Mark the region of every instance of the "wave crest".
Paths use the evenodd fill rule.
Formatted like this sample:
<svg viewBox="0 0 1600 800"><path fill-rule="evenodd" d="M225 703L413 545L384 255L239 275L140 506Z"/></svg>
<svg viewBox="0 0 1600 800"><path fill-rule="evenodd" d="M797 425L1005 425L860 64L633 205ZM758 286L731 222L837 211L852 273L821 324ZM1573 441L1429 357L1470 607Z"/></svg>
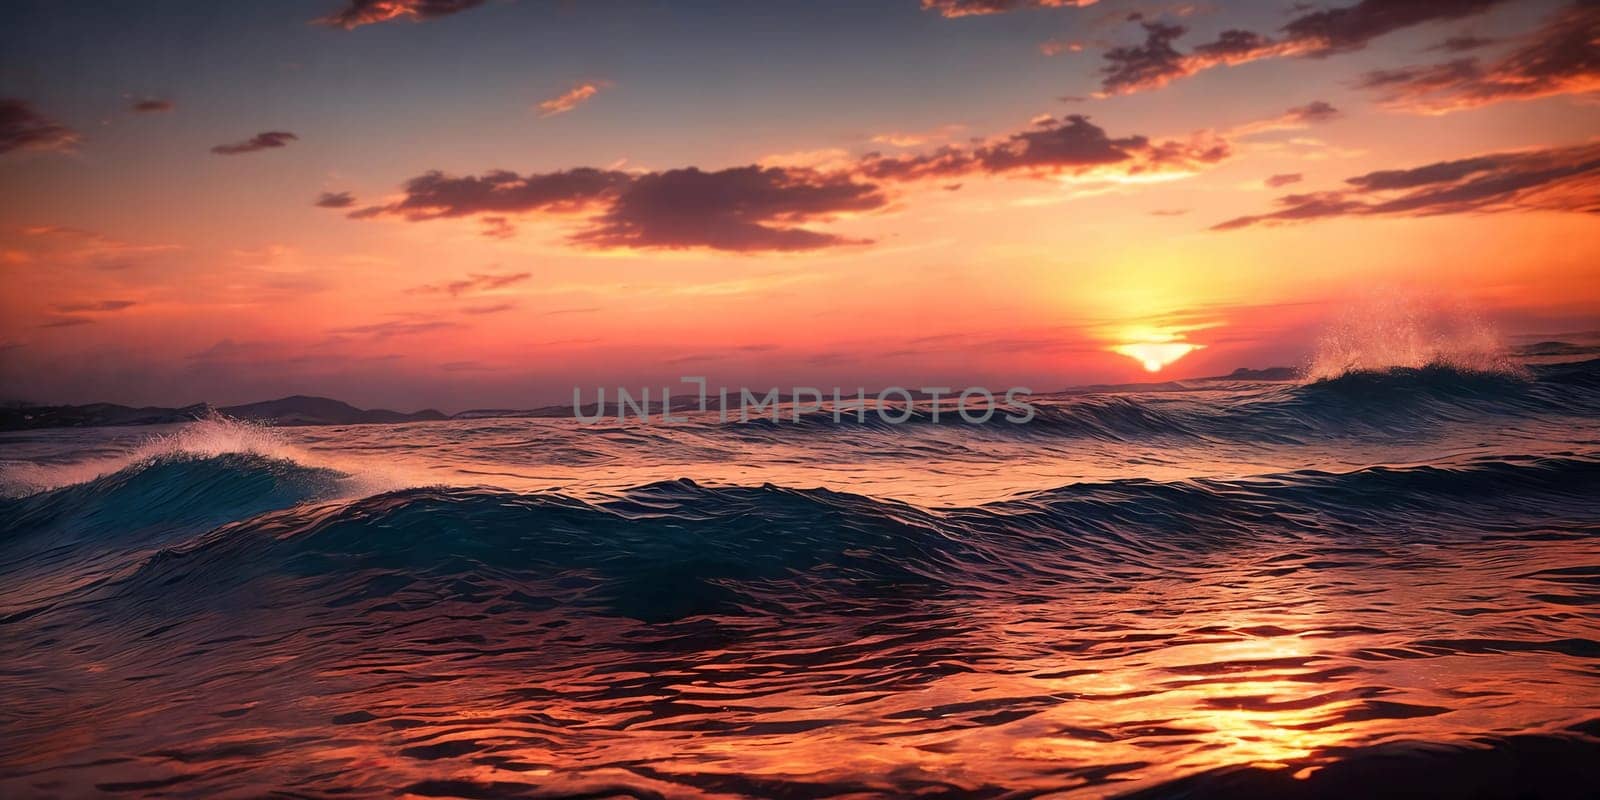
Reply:
<svg viewBox="0 0 1600 800"><path fill-rule="evenodd" d="M1526 370L1512 358L1509 347L1497 329L1468 308L1457 304L1430 303L1400 294L1368 300L1351 306L1319 339L1316 350L1303 374L1308 383L1329 380L1353 374L1389 372L1395 370L1445 369L1466 373L1526 376Z"/></svg>

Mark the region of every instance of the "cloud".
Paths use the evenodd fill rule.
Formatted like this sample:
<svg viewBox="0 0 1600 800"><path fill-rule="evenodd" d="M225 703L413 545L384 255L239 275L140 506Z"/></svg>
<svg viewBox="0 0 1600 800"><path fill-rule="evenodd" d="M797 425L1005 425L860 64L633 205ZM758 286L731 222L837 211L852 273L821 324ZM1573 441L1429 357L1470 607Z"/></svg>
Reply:
<svg viewBox="0 0 1600 800"><path fill-rule="evenodd" d="M0 98L0 154L23 150L58 151L71 149L82 138L77 132L40 114L26 101L14 98Z"/></svg>
<svg viewBox="0 0 1600 800"><path fill-rule="evenodd" d="M1302 106L1293 107L1276 116L1247 123L1227 130L1224 135L1230 137L1244 137L1279 131L1301 130L1341 118L1343 114L1328 102L1317 100Z"/></svg>
<svg viewBox="0 0 1600 800"><path fill-rule="evenodd" d="M1286 39L1306 48L1305 54L1316 57L1362 49L1371 40L1394 31L1425 23L1457 19L1482 13L1507 0L1362 0L1352 6L1315 11L1294 19L1284 27Z"/></svg>
<svg viewBox="0 0 1600 800"><path fill-rule="evenodd" d="M171 100L152 98L147 98L134 101L129 105L129 110L136 113L162 113L169 112L175 109L175 105Z"/></svg>
<svg viewBox="0 0 1600 800"><path fill-rule="evenodd" d="M447 293L453 296L469 293L484 292L506 287L528 280L532 277L530 272L500 274L484 273L470 273L467 277L444 284L426 285L410 289L410 293Z"/></svg>
<svg viewBox="0 0 1600 800"><path fill-rule="evenodd" d="M351 30L361 26L404 18L414 22L418 22L435 19L475 8L483 4L486 0L348 0L344 8L328 16L316 19L315 23Z"/></svg>
<svg viewBox="0 0 1600 800"><path fill-rule="evenodd" d="M947 124L931 130L916 132L892 132L873 135L869 140L875 144L881 144L901 148L906 148L922 146L931 142L948 140L954 137L964 130L965 126L958 124Z"/></svg>
<svg viewBox="0 0 1600 800"><path fill-rule="evenodd" d="M358 334L380 339L404 335L416 335L435 331L462 327L460 324L442 320L412 319L408 318L336 329L330 331L335 334Z"/></svg>
<svg viewBox="0 0 1600 800"><path fill-rule="evenodd" d="M850 174L791 167L749 166L706 172L693 167L634 175L618 171L582 168L524 176L501 170L478 176L454 177L432 171L407 182L402 200L353 212L353 218L396 216L412 221L483 215L492 232L500 227L489 219L507 215L591 213L588 227L572 235L572 241L586 246L676 249L698 247L731 251L804 250L850 243L847 239L802 228L801 223L824 220L839 214L876 209L888 202L875 185L856 181Z"/></svg>
<svg viewBox="0 0 1600 800"><path fill-rule="evenodd" d="M322 192L314 203L317 207L337 209L347 208L354 205L355 199L352 192Z"/></svg>
<svg viewBox="0 0 1600 800"><path fill-rule="evenodd" d="M410 180L404 186L404 198L388 205L365 208L351 213L356 219L390 215L412 220L473 216L478 214L559 213L578 212L615 198L634 178L628 173L584 167L561 171L523 176L504 170L491 171L480 176L452 177L437 171L431 171Z"/></svg>
<svg viewBox="0 0 1600 800"><path fill-rule="evenodd" d="M834 159L824 166L761 164L708 171L693 167L641 173L584 167L526 175L500 169L475 176L451 176L434 170L407 181L401 198L349 212L353 219L396 217L410 221L477 216L489 235L510 235L512 217L563 215L584 217L588 224L568 237L570 242L595 248L672 249L701 248L734 252L809 250L865 242L814 230L809 225L886 207L889 201L882 184L987 173L1040 177L1087 174L1112 181L1191 173L1230 156L1228 141L1206 131L1184 140L1152 141L1143 135L1114 138L1079 114L1061 118L1043 117L1026 130L992 139L888 156L872 152L858 160Z"/></svg>
<svg viewBox="0 0 1600 800"><path fill-rule="evenodd" d="M39 328L48 329L74 327L83 325L94 324L95 320L91 318L82 316L63 316L38 326Z"/></svg>
<svg viewBox="0 0 1600 800"><path fill-rule="evenodd" d="M167 244L140 244L119 240L91 231L60 225L36 225L16 229L20 237L14 243L16 248L0 251L0 258L12 263L34 263L52 266L87 267L104 270L118 270L148 263L157 256L181 250L180 246Z"/></svg>
<svg viewBox="0 0 1600 800"><path fill-rule="evenodd" d="M728 251L801 251L855 242L841 237L800 227L802 223L826 220L839 214L877 209L888 203L880 188L843 173L827 173L804 168L759 167L754 165L707 172L692 167L640 175L590 227L572 236L577 243L602 247L657 248L678 249L700 247Z"/></svg>
<svg viewBox="0 0 1600 800"><path fill-rule="evenodd" d="M69 313L92 312L113 312L123 310L138 304L134 301L128 300L106 300L102 301L58 304L54 307L58 312Z"/></svg>
<svg viewBox="0 0 1600 800"><path fill-rule="evenodd" d="M1264 180L1264 185L1269 188L1279 188L1283 186L1301 182L1304 179L1302 173L1284 173L1270 176Z"/></svg>
<svg viewBox="0 0 1600 800"><path fill-rule="evenodd" d="M570 111L599 93L601 87L609 84L592 82L578 83L561 95L542 101L538 105L540 116L547 117L565 113Z"/></svg>
<svg viewBox="0 0 1600 800"><path fill-rule="evenodd" d="M471 315L484 315L500 313L515 309L516 305L512 303L499 303L494 304L463 307L460 312Z"/></svg>
<svg viewBox="0 0 1600 800"><path fill-rule="evenodd" d="M1146 34L1143 44L1115 47L1103 54L1108 63L1102 68L1102 95L1118 95L1156 88L1216 66L1240 64L1267 58L1291 56L1318 58L1363 49L1371 40L1394 31L1427 23L1458 19L1479 14L1508 0L1361 0L1353 5L1303 13L1284 26L1277 38L1242 29L1224 30L1215 40L1197 46L1187 54L1180 51L1173 44L1187 32L1186 27L1158 22L1140 22Z"/></svg>
<svg viewBox="0 0 1600 800"><path fill-rule="evenodd" d="M515 234L515 228L505 216L484 216L480 221L483 225L482 235L489 238L504 239L512 238Z"/></svg>
<svg viewBox="0 0 1600 800"><path fill-rule="evenodd" d="M1075 53L1083 51L1086 46L1082 41L1066 39L1059 39L1053 38L1038 44L1038 50L1041 55L1051 57L1067 53Z"/></svg>
<svg viewBox="0 0 1600 800"><path fill-rule="evenodd" d="M944 146L922 154L890 157L870 153L862 159L859 169L865 175L880 180L907 180L950 177L973 173L1021 173L1037 175L1078 174L1110 166L1128 175L1188 169L1225 159L1230 152L1226 141L1202 136L1188 142L1172 141L1153 143L1144 135L1113 138L1083 115L1068 115L1058 120L1047 116L1029 129L971 147Z"/></svg>
<svg viewBox="0 0 1600 800"><path fill-rule="evenodd" d="M1345 188L1317 193L1289 195L1279 199L1277 212L1237 218L1215 225L1213 230L1230 230L1261 224L1278 224L1347 216L1431 216L1447 214L1542 210L1600 213L1600 143L1576 146L1496 153L1404 169L1377 171L1347 179Z"/></svg>
<svg viewBox="0 0 1600 800"><path fill-rule="evenodd" d="M924 11L932 11L946 18L954 18L997 14L1026 9L1058 8L1067 7L1086 7L1094 4L1097 0L922 0L921 6Z"/></svg>
<svg viewBox="0 0 1600 800"><path fill-rule="evenodd" d="M1173 79L1197 71L1189 58L1175 48L1172 44L1187 32L1186 27L1156 22L1141 22L1146 36L1143 44L1114 47L1104 53L1106 64L1101 70L1103 92L1111 94L1143 88L1159 87ZM1229 31L1225 35L1240 34L1245 32Z"/></svg>
<svg viewBox="0 0 1600 800"><path fill-rule="evenodd" d="M249 153L267 149L284 147L290 142L299 138L291 132L273 131L260 133L248 140L230 144L217 145L211 148L211 152L221 155L233 155Z"/></svg>
<svg viewBox="0 0 1600 800"><path fill-rule="evenodd" d="M1557 13L1539 29L1522 38L1517 48L1489 64L1473 56L1440 63L1367 72L1358 80L1357 87L1377 92L1383 106L1433 115L1500 102L1600 91L1600 3L1582 0Z"/></svg>

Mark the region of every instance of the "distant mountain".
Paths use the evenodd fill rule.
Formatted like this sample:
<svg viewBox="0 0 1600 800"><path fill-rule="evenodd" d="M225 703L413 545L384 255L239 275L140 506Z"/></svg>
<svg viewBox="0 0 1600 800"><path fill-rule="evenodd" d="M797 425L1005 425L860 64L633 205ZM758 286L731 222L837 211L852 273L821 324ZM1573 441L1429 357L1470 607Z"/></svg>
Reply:
<svg viewBox="0 0 1600 800"><path fill-rule="evenodd" d="M569 404L526 409L472 409L450 416L429 408L412 414L384 409L361 409L331 398L297 395L274 400L216 408L204 403L178 408L145 407L139 408L103 403L75 406L40 406L22 405L0 406L0 431L52 428L151 425L186 422L218 413L231 418L288 426L355 425L467 419L571 417L573 410ZM1077 387L1053 394L1065 396L1103 391L1157 391L1180 390L1201 381L1295 381L1297 372L1284 366L1264 369L1237 369L1230 375L1159 383ZM672 404L674 411L689 411L698 408L698 396L674 396ZM604 403L603 416L615 418L620 410L614 400ZM661 414L661 403L657 401L644 406L653 415ZM602 408L592 403L582 409L590 417ZM708 411L719 408L715 394L707 402ZM792 402L794 398L784 393L777 396L780 404ZM923 393L913 391L913 399L927 399ZM730 407L736 406L737 396L730 396Z"/></svg>
<svg viewBox="0 0 1600 800"><path fill-rule="evenodd" d="M1263 369L1255 369L1240 367L1228 375L1197 379L1209 381L1259 381L1280 382L1300 380L1301 375L1299 370L1289 367L1271 367Z"/></svg>
<svg viewBox="0 0 1600 800"><path fill-rule="evenodd" d="M383 409L363 410L334 399L296 395L275 400L218 408L217 412L232 418L256 421L266 421L281 425L337 425L370 424L445 420L447 416L436 410L428 409L410 414Z"/></svg>
<svg viewBox="0 0 1600 800"><path fill-rule="evenodd" d="M1175 380L1116 384L1101 384L1078 386L1047 394L1039 394L1044 397L1058 397L1111 392L1161 392L1190 390L1205 384L1229 381L1286 382L1299 381L1302 375L1297 368L1280 366L1260 369L1245 368L1241 367L1226 375L1179 379Z"/></svg>
<svg viewBox="0 0 1600 800"><path fill-rule="evenodd" d="M195 420L217 413L233 418L288 426L305 425L347 425L446 420L447 416L435 410L429 409L410 414L383 409L363 410L333 399L305 396L294 396L275 400L218 408L203 403L179 408L144 407L139 408L103 403L74 406L37 406L21 405L0 407L0 431L69 427L93 427L171 424Z"/></svg>
<svg viewBox="0 0 1600 800"><path fill-rule="evenodd" d="M139 408L103 403L77 406L12 406L0 407L0 430L18 430L42 428L115 426L167 424L189 421L207 416L213 411L206 403L177 408L145 407Z"/></svg>

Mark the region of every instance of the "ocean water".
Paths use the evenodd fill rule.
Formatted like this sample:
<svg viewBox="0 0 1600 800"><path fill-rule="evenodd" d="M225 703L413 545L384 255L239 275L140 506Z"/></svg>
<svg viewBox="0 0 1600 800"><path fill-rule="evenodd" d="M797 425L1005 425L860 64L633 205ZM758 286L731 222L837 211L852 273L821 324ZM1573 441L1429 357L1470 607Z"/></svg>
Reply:
<svg viewBox="0 0 1600 800"><path fill-rule="evenodd" d="M569 419L494 419L338 428L265 428L215 418L178 427L37 431L0 437L0 796L353 797L1109 797L1593 796L1600 766L1600 361L1485 370L1449 366L1348 373L1312 383L1206 382L1041 397L1033 423L839 424L820 414L796 423L579 424Z"/></svg>

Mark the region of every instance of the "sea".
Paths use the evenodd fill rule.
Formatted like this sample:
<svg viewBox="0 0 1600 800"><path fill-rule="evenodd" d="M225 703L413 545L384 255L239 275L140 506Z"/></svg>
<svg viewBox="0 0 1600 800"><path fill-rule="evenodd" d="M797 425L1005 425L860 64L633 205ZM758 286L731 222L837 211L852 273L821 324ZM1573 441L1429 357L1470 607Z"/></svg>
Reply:
<svg viewBox="0 0 1600 800"><path fill-rule="evenodd" d="M542 418L497 418L338 427L272 427L216 417L176 426L21 431L0 438L0 797L561 797L870 798L1595 797L1600 777L1600 360L1545 358L1486 368L1449 364L1351 370L1292 381L1202 380L1035 395L1032 421L972 424L919 407L904 425L808 411L797 420L724 420L714 411L671 424Z"/></svg>

